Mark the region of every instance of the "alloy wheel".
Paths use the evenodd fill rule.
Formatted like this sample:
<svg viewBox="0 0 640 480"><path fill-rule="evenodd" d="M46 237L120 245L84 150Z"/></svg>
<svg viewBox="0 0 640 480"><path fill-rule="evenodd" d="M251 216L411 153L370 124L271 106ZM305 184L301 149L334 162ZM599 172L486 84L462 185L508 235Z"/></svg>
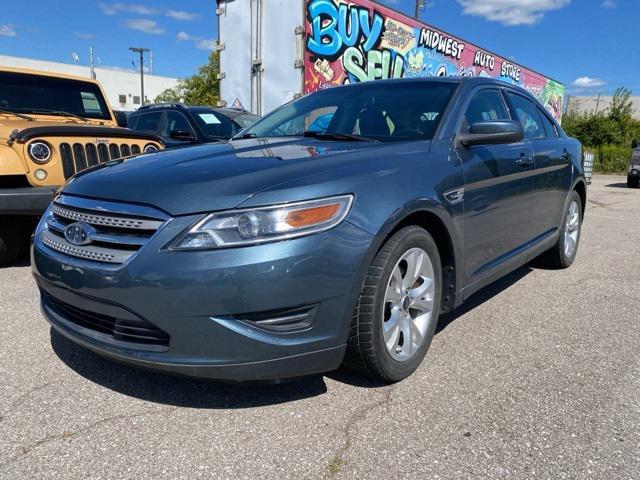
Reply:
<svg viewBox="0 0 640 480"><path fill-rule="evenodd" d="M580 209L577 201L573 200L570 205L565 226L564 237L564 253L567 258L572 258L576 250L580 228Z"/></svg>
<svg viewBox="0 0 640 480"><path fill-rule="evenodd" d="M394 360L402 362L408 360L417 352L424 341L432 319L435 300L435 278L433 265L428 254L420 248L412 248L403 254L396 264L390 277L385 294L382 313L384 342L388 352Z"/></svg>

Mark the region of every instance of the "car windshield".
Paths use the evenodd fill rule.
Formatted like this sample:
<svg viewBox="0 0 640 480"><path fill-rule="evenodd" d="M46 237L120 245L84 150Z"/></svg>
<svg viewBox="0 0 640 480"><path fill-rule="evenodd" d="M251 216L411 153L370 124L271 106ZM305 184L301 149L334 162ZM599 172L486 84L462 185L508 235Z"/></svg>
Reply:
<svg viewBox="0 0 640 480"><path fill-rule="evenodd" d="M432 139L440 122L444 111L458 84L451 82L398 82L394 83L372 82L341 88L329 89L305 96L274 111L252 126L242 131L242 137L312 136L319 139L332 140L366 140L389 141L420 140Z"/></svg>
<svg viewBox="0 0 640 480"><path fill-rule="evenodd" d="M243 112L236 114L230 115L233 121L239 124L241 128L245 128L253 124L261 118L256 115L248 113Z"/></svg>
<svg viewBox="0 0 640 480"><path fill-rule="evenodd" d="M0 72L0 109L7 111L24 114L44 114L74 116L85 118L105 120L111 120L111 114L108 106L98 86L94 83L77 80L51 77L39 75L9 72Z"/></svg>
<svg viewBox="0 0 640 480"><path fill-rule="evenodd" d="M240 129L231 119L210 108L191 108L190 112L204 134L209 137L216 138L230 138L236 134Z"/></svg>

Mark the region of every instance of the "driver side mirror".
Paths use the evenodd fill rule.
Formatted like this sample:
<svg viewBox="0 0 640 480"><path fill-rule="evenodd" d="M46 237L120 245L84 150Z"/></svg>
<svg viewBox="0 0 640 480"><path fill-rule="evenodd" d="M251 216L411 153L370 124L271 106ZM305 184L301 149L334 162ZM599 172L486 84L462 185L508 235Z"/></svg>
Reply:
<svg viewBox="0 0 640 480"><path fill-rule="evenodd" d="M196 141L196 137L194 136L192 132L188 131L177 130L173 130L169 132L169 137L174 140L189 142L194 142Z"/></svg>
<svg viewBox="0 0 640 480"><path fill-rule="evenodd" d="M508 120L510 121L489 121L474 123L469 127L469 133L462 133L458 135L458 140L464 147L468 147L480 145L490 145L514 143L522 141L524 137L524 132L520 122Z"/></svg>

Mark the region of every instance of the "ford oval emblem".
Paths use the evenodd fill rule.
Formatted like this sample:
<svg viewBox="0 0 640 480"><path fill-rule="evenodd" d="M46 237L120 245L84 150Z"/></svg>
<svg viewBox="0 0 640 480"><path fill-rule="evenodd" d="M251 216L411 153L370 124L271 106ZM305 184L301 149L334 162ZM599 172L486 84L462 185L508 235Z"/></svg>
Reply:
<svg viewBox="0 0 640 480"><path fill-rule="evenodd" d="M70 243L77 246L84 246L90 244L92 241L92 234L96 231L90 225L83 223L74 223L67 226L64 231L64 235L66 240Z"/></svg>

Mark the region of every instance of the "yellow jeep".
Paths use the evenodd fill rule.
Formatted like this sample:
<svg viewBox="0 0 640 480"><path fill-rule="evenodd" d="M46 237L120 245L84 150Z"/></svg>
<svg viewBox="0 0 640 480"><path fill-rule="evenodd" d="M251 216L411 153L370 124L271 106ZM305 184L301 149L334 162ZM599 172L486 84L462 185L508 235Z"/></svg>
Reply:
<svg viewBox="0 0 640 480"><path fill-rule="evenodd" d="M162 139L154 135L119 127L117 119L109 105L99 83L95 80L52 73L4 67L0 66L0 265L15 261L23 244L24 235L48 206L55 191L77 172L107 161L158 151L163 148Z"/></svg>

